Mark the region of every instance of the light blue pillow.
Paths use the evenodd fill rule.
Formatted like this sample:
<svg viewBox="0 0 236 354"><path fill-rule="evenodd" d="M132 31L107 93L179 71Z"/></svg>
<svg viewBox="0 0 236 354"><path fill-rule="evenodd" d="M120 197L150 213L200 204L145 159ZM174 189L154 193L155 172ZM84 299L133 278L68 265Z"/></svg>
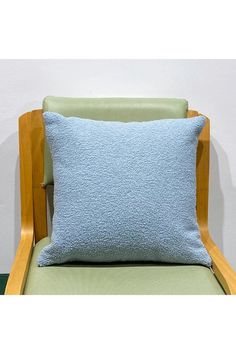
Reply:
<svg viewBox="0 0 236 354"><path fill-rule="evenodd" d="M39 266L45 266L73 261L90 262L124 262L129 261L160 262L211 265L211 260L201 240L196 218L196 152L198 137L205 123L205 117L198 117L190 119L173 119L131 123L98 121L71 117L66 118L59 114L47 111L44 115L47 137L53 160L54 186L54 205L53 228L51 243L42 250L38 260Z"/></svg>

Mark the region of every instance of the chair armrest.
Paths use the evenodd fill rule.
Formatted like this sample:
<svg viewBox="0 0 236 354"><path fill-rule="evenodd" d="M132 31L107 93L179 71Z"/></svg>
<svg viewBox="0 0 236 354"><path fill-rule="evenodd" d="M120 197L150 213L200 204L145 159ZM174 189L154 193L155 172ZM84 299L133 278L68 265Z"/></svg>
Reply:
<svg viewBox="0 0 236 354"><path fill-rule="evenodd" d="M32 179L32 165L31 142L31 112L22 115L19 119L19 137L20 159L20 180L21 202L21 236L20 241L10 274L8 280L5 292L8 295L18 295L23 293L32 251L34 239L34 227L33 204Z"/></svg>
<svg viewBox="0 0 236 354"><path fill-rule="evenodd" d="M202 239L207 250L212 259L212 269L216 277L225 291L227 295L236 295L236 273L232 268L217 246L212 239L208 230L208 228L203 228L205 229L201 229L201 231Z"/></svg>
<svg viewBox="0 0 236 354"><path fill-rule="evenodd" d="M32 232L29 230L22 230L20 242L17 251L15 258L8 280L5 292L5 295L18 295L23 294L24 288L32 253L34 237Z"/></svg>

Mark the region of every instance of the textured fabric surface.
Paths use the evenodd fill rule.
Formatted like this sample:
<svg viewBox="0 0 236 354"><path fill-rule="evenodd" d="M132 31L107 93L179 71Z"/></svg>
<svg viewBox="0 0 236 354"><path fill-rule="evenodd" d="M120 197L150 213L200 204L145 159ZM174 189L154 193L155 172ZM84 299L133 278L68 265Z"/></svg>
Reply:
<svg viewBox="0 0 236 354"><path fill-rule="evenodd" d="M68 117L70 116L112 121L142 121L169 118L182 118L187 117L188 103L185 99L165 98L84 98L75 98L47 96L43 101L43 111L51 111L56 112ZM47 185L53 183L53 174L51 154L46 139L45 141L45 150L44 183Z"/></svg>
<svg viewBox="0 0 236 354"><path fill-rule="evenodd" d="M54 208L52 242L42 250L38 261L40 266L63 263L70 261L97 262L134 261L144 261L211 265L211 260L201 240L196 220L196 188L195 181L197 137L204 125L204 117L189 119L173 119L136 123L107 122L76 118L66 118L56 113L48 112L44 114L47 137L53 158L54 174Z"/></svg>
<svg viewBox="0 0 236 354"><path fill-rule="evenodd" d="M76 264L41 267L37 267L37 259L40 252L51 240L47 237L38 242L34 249L24 292L25 295L128 295L223 295L225 294L213 273L209 268L197 265L156 264L108 265Z"/></svg>

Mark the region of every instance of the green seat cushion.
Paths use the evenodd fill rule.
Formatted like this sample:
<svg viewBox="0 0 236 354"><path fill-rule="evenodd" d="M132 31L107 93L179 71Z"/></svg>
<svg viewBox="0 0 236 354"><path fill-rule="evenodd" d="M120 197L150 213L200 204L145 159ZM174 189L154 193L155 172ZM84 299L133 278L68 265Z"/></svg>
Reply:
<svg viewBox="0 0 236 354"><path fill-rule="evenodd" d="M43 111L57 112L67 117L71 116L75 117L90 118L99 120L118 121L128 122L133 121L144 121L168 118L187 118L188 102L184 99L156 98L68 98L48 96L43 100ZM52 160L48 146L46 141L45 148L44 181L44 185L53 184L53 175Z"/></svg>
<svg viewBox="0 0 236 354"><path fill-rule="evenodd" d="M61 295L72 294L85 295L89 294L100 295L104 294L111 295L119 295L123 294L138 295L176 294L191 295L205 294L214 295L222 295L224 292L211 270L203 266L159 264L146 265L142 264L96 265L84 265L74 264L58 266L40 267L37 266L37 259L39 254L43 247L50 243L50 239L47 237L38 242L35 246L25 287L24 294L28 295L32 294L39 295L43 294L48 295Z"/></svg>

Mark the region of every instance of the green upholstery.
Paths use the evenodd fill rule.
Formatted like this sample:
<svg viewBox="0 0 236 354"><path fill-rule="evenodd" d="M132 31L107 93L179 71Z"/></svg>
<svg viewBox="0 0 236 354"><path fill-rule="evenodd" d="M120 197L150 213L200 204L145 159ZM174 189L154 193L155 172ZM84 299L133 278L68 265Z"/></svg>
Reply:
<svg viewBox="0 0 236 354"><path fill-rule="evenodd" d="M224 293L222 289L211 270L203 266L168 265L133 265L99 265L69 265L42 267L37 267L37 258L42 248L51 241L49 238L44 238L35 245L24 292L24 294L72 294L134 294L138 294L142 295L147 294L210 294L223 295Z"/></svg>
<svg viewBox="0 0 236 354"><path fill-rule="evenodd" d="M170 118L183 118L187 116L188 104L186 100L182 99L173 99L167 98L163 99L159 98L69 98L55 97L47 96L43 102L43 111L50 111L57 112L66 116L79 116L84 118L88 118L113 121L112 120L128 122L129 121L140 121ZM44 183L47 185L53 183L53 177L52 162L47 143L45 145L45 156Z"/></svg>

